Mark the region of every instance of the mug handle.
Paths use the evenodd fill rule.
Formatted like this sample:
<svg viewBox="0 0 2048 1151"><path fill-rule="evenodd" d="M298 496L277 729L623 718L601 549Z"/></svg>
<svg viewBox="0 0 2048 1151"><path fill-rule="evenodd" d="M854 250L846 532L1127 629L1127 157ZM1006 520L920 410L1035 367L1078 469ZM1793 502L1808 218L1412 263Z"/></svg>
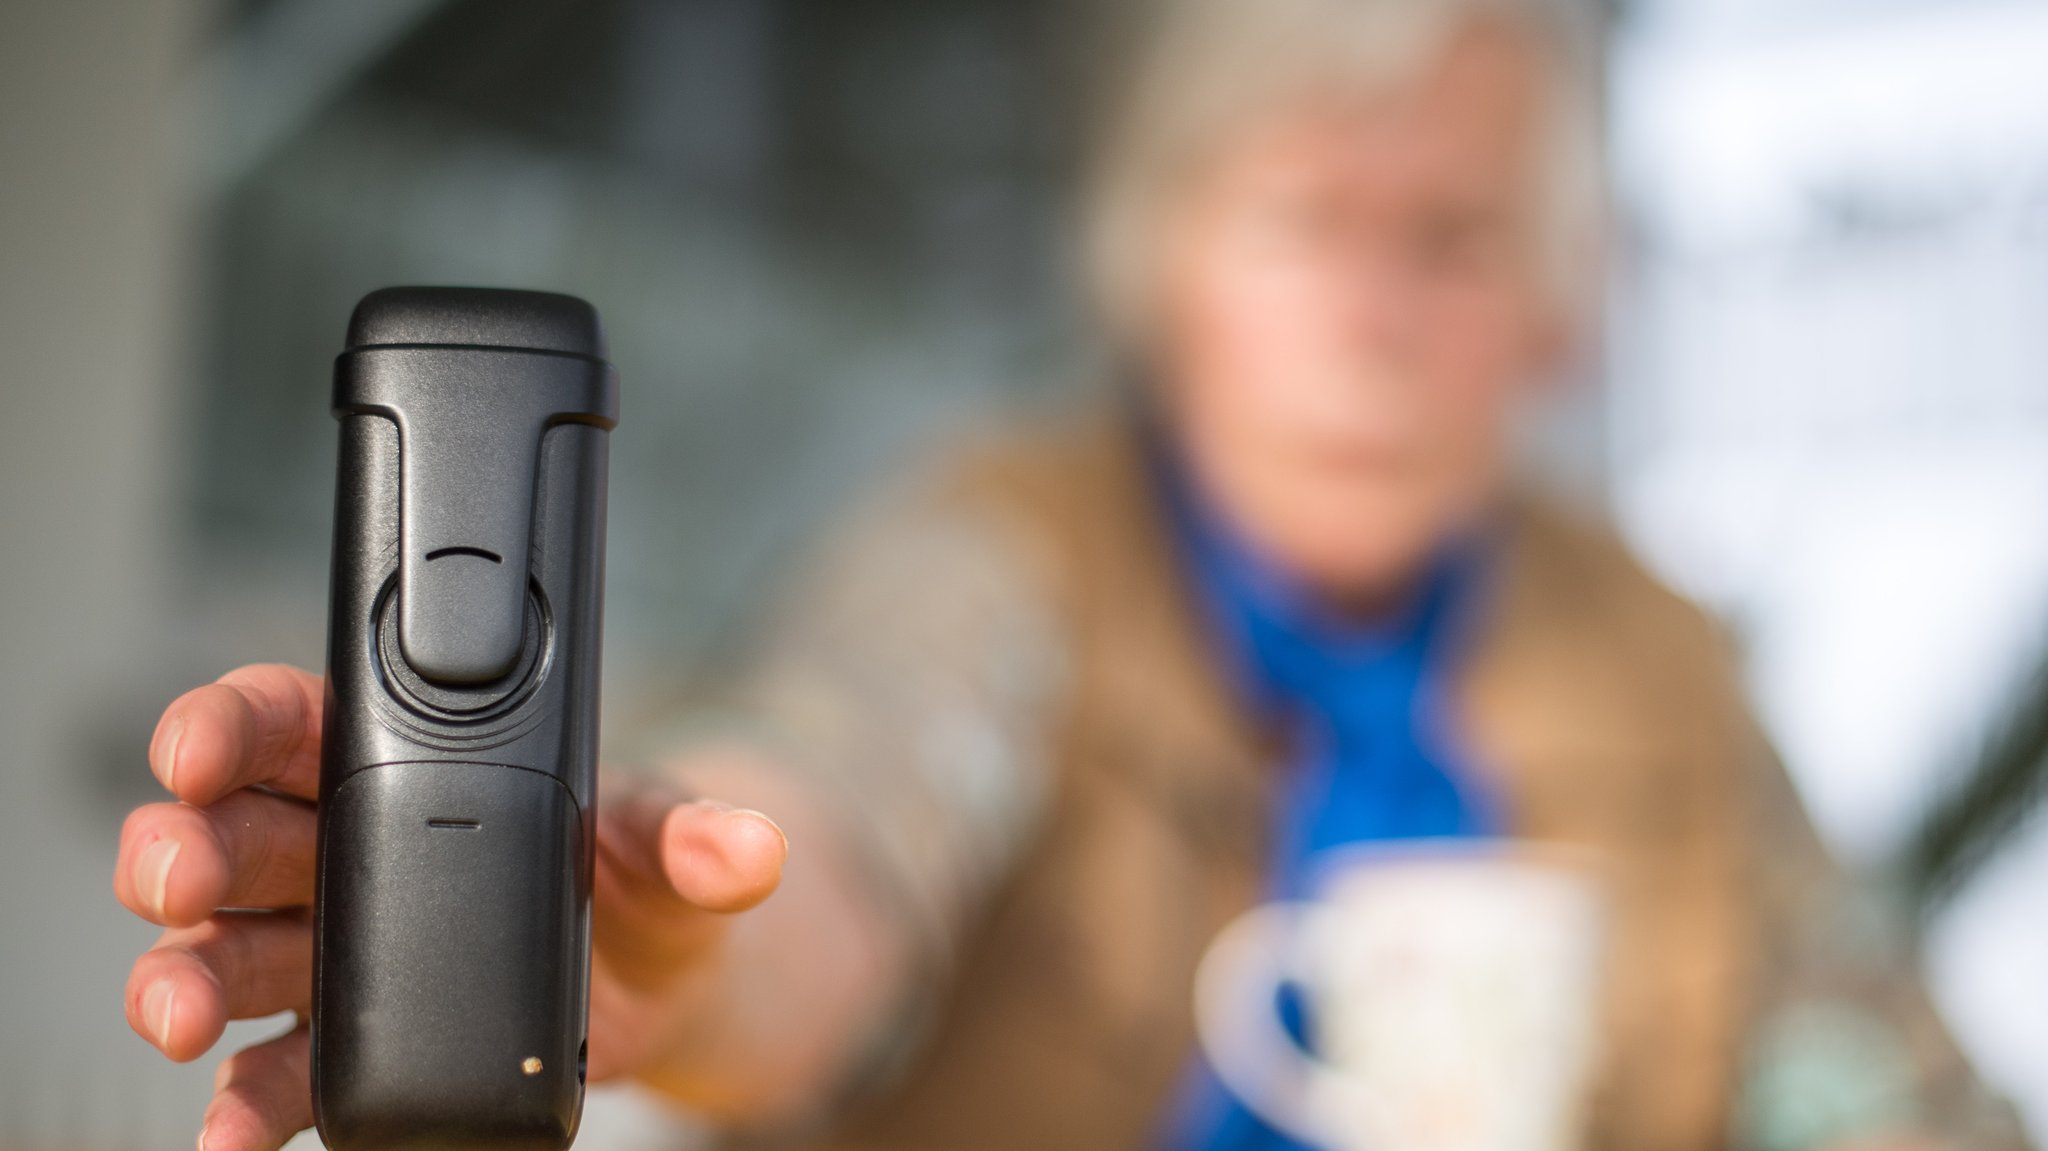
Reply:
<svg viewBox="0 0 2048 1151"><path fill-rule="evenodd" d="M1254 907L1223 928L1203 957L1195 975L1195 1019L1198 1038L1216 1078L1258 1116L1294 1138L1343 1151L1359 1146L1356 1117L1371 1106L1356 1081L1302 1047L1284 1025L1278 1010L1279 991L1288 983L1305 984L1311 975L1302 962L1336 926L1328 909L1302 902L1278 902Z"/></svg>

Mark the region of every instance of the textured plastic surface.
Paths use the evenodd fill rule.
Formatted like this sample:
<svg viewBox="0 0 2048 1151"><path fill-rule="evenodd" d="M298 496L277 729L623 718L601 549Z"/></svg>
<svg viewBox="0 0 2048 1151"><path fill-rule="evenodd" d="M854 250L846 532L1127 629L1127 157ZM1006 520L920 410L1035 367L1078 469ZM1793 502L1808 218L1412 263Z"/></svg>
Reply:
<svg viewBox="0 0 2048 1151"><path fill-rule="evenodd" d="M338 1151L567 1147L580 1111L585 1024L607 450L618 394L594 311L577 299L540 293L438 288L381 290L359 304L335 373L334 412L341 423L321 790L313 1024L314 1109L323 1140Z"/></svg>
<svg viewBox="0 0 2048 1151"><path fill-rule="evenodd" d="M554 1148L568 1146L578 1115L577 1065L582 1035L580 908L583 844L576 804L557 778L501 765L434 763L380 766L352 774L328 799L327 831L342 850L330 857L323 915L323 972L331 981L346 973L346 1011L330 999L320 1021L322 1116L336 1146Z"/></svg>

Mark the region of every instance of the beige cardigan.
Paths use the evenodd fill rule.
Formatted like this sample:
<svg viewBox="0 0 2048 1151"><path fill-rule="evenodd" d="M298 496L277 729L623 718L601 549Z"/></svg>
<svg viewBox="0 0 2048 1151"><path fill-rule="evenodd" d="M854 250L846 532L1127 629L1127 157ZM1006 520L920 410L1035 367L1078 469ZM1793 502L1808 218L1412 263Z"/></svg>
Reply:
<svg viewBox="0 0 2048 1151"><path fill-rule="evenodd" d="M1877 1118L1937 1132L1954 1148L2019 1147L2008 1113L1983 1096L1892 946L1895 937L1840 882L1748 715L1717 633L1699 613L1650 579L1612 538L1530 502L1505 513L1503 564L1458 691L1460 727L1478 765L1495 774L1517 835L1586 847L1603 861L1615 911L1603 1063L1586 1145L1623 1151L1795 1146L1829 1130L1827 1094L1799 1069L1829 1071L1828 1020L1844 1020L1879 1049L1860 1089L1890 1083ZM1192 1053L1191 975L1214 934L1258 895L1273 765L1284 758L1226 692L1175 565L1128 429L1108 420L966 450L920 496L925 504L992 533L1045 610L1038 621L1064 655L1062 684L1037 733L1051 781L1036 832L952 926L956 946L929 1031L899 1075L854 1106L827 1146L877 1149L1101 1149L1145 1147ZM890 765L841 764L840 773L880 780ZM874 847L884 857L897 847L883 817ZM856 781L862 804L889 790ZM894 545L855 537L855 552Z"/></svg>

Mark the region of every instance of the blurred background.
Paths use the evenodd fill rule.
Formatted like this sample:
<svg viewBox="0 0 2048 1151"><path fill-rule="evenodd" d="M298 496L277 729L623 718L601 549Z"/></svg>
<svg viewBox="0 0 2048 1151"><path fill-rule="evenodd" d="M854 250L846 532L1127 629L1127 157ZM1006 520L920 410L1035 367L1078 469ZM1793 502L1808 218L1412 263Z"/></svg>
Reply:
<svg viewBox="0 0 2048 1151"><path fill-rule="evenodd" d="M195 1132L214 1061L171 1067L126 1029L119 999L127 965L154 935L115 905L107 882L121 815L155 792L142 755L157 712L180 689L257 658L317 666L322 652L334 438L327 377L352 302L385 283L467 283L563 289L599 305L624 377L625 419L614 441L605 705L621 737L718 649L786 559L862 485L946 431L1008 411L1070 404L1097 384L1072 275L1073 177L1131 8L1082 0L8 0L0 5L0 831L0 1149L183 1147ZM2043 0L1633 0L1614 9L1609 62L1618 232L1606 347L1595 372L1531 437L1531 467L1614 518L1660 574L1719 613L1741 641L1753 696L1834 848L1922 923L1929 976L1964 1045L2048 1139L2048 821L2037 820L2048 728L2048 9ZM623 1149L670 1139L670 1122L634 1098L600 1092L581 1147ZM228 1044L275 1028L242 1023Z"/></svg>

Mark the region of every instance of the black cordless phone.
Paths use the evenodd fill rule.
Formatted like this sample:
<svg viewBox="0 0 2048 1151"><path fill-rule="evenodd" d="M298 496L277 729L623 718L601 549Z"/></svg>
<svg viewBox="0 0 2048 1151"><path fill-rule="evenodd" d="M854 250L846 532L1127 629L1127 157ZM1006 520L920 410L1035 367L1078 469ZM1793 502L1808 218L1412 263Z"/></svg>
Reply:
<svg viewBox="0 0 2048 1151"><path fill-rule="evenodd" d="M356 308L335 373L333 410L341 424L319 814L312 1074L318 1130L335 1151L567 1148L583 1099L608 438L617 418L618 387L594 308L567 295L483 289L396 288L370 293Z"/></svg>

